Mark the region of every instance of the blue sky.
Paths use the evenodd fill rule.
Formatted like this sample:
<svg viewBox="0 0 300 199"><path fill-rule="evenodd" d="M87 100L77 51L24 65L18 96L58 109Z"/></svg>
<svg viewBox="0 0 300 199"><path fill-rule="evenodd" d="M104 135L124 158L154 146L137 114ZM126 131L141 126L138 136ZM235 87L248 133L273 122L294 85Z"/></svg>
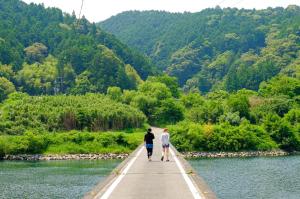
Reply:
<svg viewBox="0 0 300 199"><path fill-rule="evenodd" d="M91 21L98 22L106 19L121 12L131 10L163 10L173 12L182 12L186 11L193 12L202 11L200 10L218 5L222 7L252 8L261 9L269 7L279 7L277 6L286 7L289 5L300 5L300 0L84 0L83 14ZM37 3L44 3L44 6L57 7L68 13L72 13L73 9L78 15L80 8L81 0L22 0L28 3L32 2Z"/></svg>

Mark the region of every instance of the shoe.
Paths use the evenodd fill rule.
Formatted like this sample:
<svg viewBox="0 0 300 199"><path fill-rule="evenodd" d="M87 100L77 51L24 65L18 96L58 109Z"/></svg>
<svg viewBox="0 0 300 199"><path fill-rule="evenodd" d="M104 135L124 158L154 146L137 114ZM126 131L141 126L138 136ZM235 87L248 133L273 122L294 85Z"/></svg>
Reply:
<svg viewBox="0 0 300 199"><path fill-rule="evenodd" d="M166 160L166 162L169 162L169 160Z"/></svg>
<svg viewBox="0 0 300 199"><path fill-rule="evenodd" d="M162 156L161 159L162 162L164 160L164 156Z"/></svg>

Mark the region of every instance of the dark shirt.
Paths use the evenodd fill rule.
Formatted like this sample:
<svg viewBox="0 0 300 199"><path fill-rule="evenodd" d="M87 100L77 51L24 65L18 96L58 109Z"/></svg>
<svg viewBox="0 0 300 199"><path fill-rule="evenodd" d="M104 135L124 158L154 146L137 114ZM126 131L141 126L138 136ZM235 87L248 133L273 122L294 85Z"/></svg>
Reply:
<svg viewBox="0 0 300 199"><path fill-rule="evenodd" d="M144 137L144 142L145 140L146 144L153 144L153 139L155 139L154 134L152 133L147 133Z"/></svg>

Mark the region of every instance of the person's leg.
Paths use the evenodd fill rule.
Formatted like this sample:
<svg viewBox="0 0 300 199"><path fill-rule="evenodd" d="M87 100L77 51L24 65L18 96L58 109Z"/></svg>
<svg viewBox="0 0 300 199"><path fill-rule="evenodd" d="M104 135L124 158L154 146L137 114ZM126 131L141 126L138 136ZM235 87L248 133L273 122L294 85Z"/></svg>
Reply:
<svg viewBox="0 0 300 199"><path fill-rule="evenodd" d="M147 156L149 160L150 157L150 148L146 148L147 150Z"/></svg>
<svg viewBox="0 0 300 199"><path fill-rule="evenodd" d="M153 153L153 147L149 149L149 159L151 162L151 157Z"/></svg>
<svg viewBox="0 0 300 199"><path fill-rule="evenodd" d="M164 159L164 157L165 153L164 155L165 151L165 147L163 145L162 148L162 154L161 161L165 160Z"/></svg>
<svg viewBox="0 0 300 199"><path fill-rule="evenodd" d="M165 149L166 153L166 161L169 161L169 147L168 145Z"/></svg>

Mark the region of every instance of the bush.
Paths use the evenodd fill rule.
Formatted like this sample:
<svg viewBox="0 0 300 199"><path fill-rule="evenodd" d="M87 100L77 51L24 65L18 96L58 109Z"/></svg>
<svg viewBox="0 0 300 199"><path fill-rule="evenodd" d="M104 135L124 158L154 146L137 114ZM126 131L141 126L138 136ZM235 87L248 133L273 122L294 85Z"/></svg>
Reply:
<svg viewBox="0 0 300 199"><path fill-rule="evenodd" d="M82 96L45 96L31 97L27 95L19 94L14 94L4 103L0 109L0 130L6 134L15 135L22 135L26 130L43 131L50 131L50 132L66 130L83 130L94 131L117 130L142 127L146 120L146 118L142 112L133 107L116 102L103 95L97 94L89 94Z"/></svg>
<svg viewBox="0 0 300 199"><path fill-rule="evenodd" d="M190 151L194 150L199 151L199 150L210 151L230 151L253 150L269 150L273 149L278 148L277 144L275 143L262 127L254 125L249 124L248 122L244 122L239 126L231 126L230 124L210 125L202 125L194 123L182 122L168 127L171 133L171 138L172 142L177 149L181 151Z"/></svg>
<svg viewBox="0 0 300 199"><path fill-rule="evenodd" d="M4 77L1 77L0 75L0 103L7 98L7 96L11 93L15 92L15 88L14 84ZM1 64L0 67L2 67Z"/></svg>
<svg viewBox="0 0 300 199"><path fill-rule="evenodd" d="M228 105L231 112L239 112L240 117L243 118L241 117L249 118L249 114L250 110L249 111L250 106L249 101L247 97L242 95L232 95L234 96L230 96L227 102Z"/></svg>
<svg viewBox="0 0 300 199"><path fill-rule="evenodd" d="M144 134L140 132L127 134L122 132L114 132L98 133L82 132L72 131L67 133L45 133L37 135L30 132L26 132L25 135L19 136L0 136L0 158L7 154L67 154L90 153L115 153L130 152L142 143L143 137Z"/></svg>
<svg viewBox="0 0 300 199"><path fill-rule="evenodd" d="M285 150L289 151L300 150L300 146L299 131L297 134L297 125L292 125L290 122L285 119L280 118L278 115L274 114L268 114L263 123L263 125L265 129L270 135L273 140L279 144L279 147Z"/></svg>
<svg viewBox="0 0 300 199"><path fill-rule="evenodd" d="M170 98L162 101L161 102L160 106L155 109L154 116L154 120L156 124L173 124L179 121L183 120L184 117L183 112L183 108L180 103L176 102L175 100Z"/></svg>
<svg viewBox="0 0 300 199"><path fill-rule="evenodd" d="M214 123L218 122L220 116L224 114L224 107L221 101L206 101L203 105L195 107L192 108L187 111L187 119L188 119L193 122L205 123L212 122L210 123Z"/></svg>

